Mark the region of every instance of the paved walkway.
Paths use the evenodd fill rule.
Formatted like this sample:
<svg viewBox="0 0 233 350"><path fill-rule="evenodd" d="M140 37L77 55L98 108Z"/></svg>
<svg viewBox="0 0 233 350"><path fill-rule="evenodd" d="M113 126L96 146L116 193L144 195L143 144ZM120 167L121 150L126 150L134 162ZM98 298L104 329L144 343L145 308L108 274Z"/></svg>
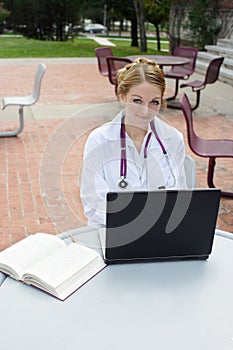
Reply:
<svg viewBox="0 0 233 350"><path fill-rule="evenodd" d="M112 47L116 46L115 44L110 41L106 38L102 37L98 37L94 35L93 36L90 35L86 37L92 39L95 41L99 44L103 46L114 46Z"/></svg>
<svg viewBox="0 0 233 350"><path fill-rule="evenodd" d="M40 99L37 104L25 110L26 119L24 131L16 138L0 138L0 144L1 151L0 156L0 209L0 250L21 239L30 233L41 232L48 232L53 234L83 225L85 221L79 196L79 177L83 147L87 136L90 130L100 124L112 118L119 108L114 92L114 88L107 80L98 73L96 58L73 58L71 59L32 59L24 60L18 59L0 60L0 67L1 85L0 98L9 95L25 95L30 94L34 75L38 63L42 61L46 64L47 70L43 81ZM232 138L233 132L233 88L220 82L203 90L201 98L201 106L195 113L195 127L199 135L209 138ZM222 159L217 161L216 174L216 185L222 188L233 190L233 159ZM217 226L221 229L233 232L233 199L221 199L221 203ZM17 124L17 113L15 107L9 107L4 111L0 111L0 130L12 130ZM207 159L196 157L189 149L187 144L187 151L195 158L197 166L197 187L206 187ZM183 132L186 139L186 128L182 112L168 109L164 114L167 121ZM168 81L170 88L173 82Z"/></svg>

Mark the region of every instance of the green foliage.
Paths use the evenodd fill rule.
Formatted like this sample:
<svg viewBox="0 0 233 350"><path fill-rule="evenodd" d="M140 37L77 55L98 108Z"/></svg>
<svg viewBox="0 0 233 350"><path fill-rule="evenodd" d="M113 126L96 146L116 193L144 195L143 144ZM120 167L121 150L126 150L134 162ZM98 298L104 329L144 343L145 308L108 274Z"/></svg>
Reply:
<svg viewBox="0 0 233 350"><path fill-rule="evenodd" d="M4 32L3 31L3 23L8 16L9 16L10 12L4 8L4 5L1 1L0 4L0 33Z"/></svg>
<svg viewBox="0 0 233 350"><path fill-rule="evenodd" d="M90 19L93 23L97 23L104 24L103 21L104 14L103 12L104 8L105 0L91 0L93 1L87 0L83 0L82 6L80 11L83 18L85 18Z"/></svg>
<svg viewBox="0 0 233 350"><path fill-rule="evenodd" d="M71 36L73 39L80 29L82 21L86 18L90 19L94 22L102 23L107 20L106 24L110 29L110 20L117 20L121 22L120 30L123 30L123 18L131 22L131 47L138 47L138 28L140 28L140 42L142 51L146 51L147 44L145 30L145 20L143 15L144 11L144 3L147 4L147 11L152 23L156 25L157 39L159 40L158 47L160 51L159 29L157 24L166 22L169 12L169 5L171 0L130 0L126 1L120 0L67 0L3 0L6 7L11 13L8 19L8 27L23 34L25 37L42 40L61 41L67 41ZM138 4L137 19L134 4Z"/></svg>
<svg viewBox="0 0 233 350"><path fill-rule="evenodd" d="M157 25L166 23L169 19L169 12L171 4L171 0L144 0L144 4L145 14L148 21L152 23Z"/></svg>
<svg viewBox="0 0 233 350"><path fill-rule="evenodd" d="M56 40L60 41L67 40L69 33L67 29L69 29L68 25L72 25L77 24L79 17L79 10L83 0L9 0L5 0L4 3L7 8L11 13L9 19L9 23L29 38L34 38L44 40Z"/></svg>
<svg viewBox="0 0 233 350"><path fill-rule="evenodd" d="M169 13L171 4L171 0L144 0L144 4L145 14L146 19L153 24L154 24L156 32L157 39L158 45L158 50L160 50L161 49L160 44L160 34L159 25L161 25L166 26L169 20Z"/></svg>
<svg viewBox="0 0 233 350"><path fill-rule="evenodd" d="M130 21L131 23L131 46L136 47L138 47L138 35L137 20L133 0L127 0L129 1L121 0L106 0L107 8L107 21L109 28L112 21L113 24L115 19L116 20L120 21L120 30L123 30L123 20L125 19Z"/></svg>
<svg viewBox="0 0 233 350"><path fill-rule="evenodd" d="M220 29L220 27L217 23L218 8L213 6L213 2L210 0L196 0L190 3L189 3L187 8L188 12L187 21L184 27L190 31L190 38L193 45L200 49L204 49L204 46L208 44L214 44L215 39Z"/></svg>

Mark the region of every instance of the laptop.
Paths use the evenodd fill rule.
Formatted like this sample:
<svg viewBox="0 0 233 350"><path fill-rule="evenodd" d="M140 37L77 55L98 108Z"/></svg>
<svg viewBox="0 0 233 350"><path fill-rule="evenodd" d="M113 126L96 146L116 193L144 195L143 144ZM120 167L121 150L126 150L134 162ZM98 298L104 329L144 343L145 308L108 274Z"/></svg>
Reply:
<svg viewBox="0 0 233 350"><path fill-rule="evenodd" d="M107 193L106 214L106 227L99 229L99 233L104 261L109 264L115 263L149 261L159 261L191 259L207 259L211 254L219 206L221 193L220 189L211 189L206 189L169 190L146 191L137 191L111 192Z"/></svg>

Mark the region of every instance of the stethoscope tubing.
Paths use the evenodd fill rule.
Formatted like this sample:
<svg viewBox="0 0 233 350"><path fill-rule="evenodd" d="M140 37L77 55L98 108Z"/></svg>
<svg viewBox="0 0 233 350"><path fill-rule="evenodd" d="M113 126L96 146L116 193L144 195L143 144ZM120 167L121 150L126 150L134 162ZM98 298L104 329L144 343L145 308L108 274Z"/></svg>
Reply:
<svg viewBox="0 0 233 350"><path fill-rule="evenodd" d="M126 143L126 133L124 119L124 115L121 120L120 138L121 144L121 151L120 172L120 177L119 186L123 189L124 189L128 186L128 182L126 181L127 173L127 164ZM150 123L150 126L152 131L148 134L144 148L144 159L148 158L147 157L149 143L152 135L152 132L158 142L167 162L170 171L173 179L173 183L171 187L175 186L176 180L175 175L174 175L166 149L159 136L155 128L154 122L153 119Z"/></svg>

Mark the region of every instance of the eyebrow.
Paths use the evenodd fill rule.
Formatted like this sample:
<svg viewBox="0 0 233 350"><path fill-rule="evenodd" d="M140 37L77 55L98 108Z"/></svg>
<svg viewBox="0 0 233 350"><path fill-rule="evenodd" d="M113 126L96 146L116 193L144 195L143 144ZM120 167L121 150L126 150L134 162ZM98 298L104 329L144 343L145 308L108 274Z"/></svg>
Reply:
<svg viewBox="0 0 233 350"><path fill-rule="evenodd" d="M140 95L133 94L132 97L137 97L143 99ZM155 97L150 100L161 99L161 95L160 97Z"/></svg>

